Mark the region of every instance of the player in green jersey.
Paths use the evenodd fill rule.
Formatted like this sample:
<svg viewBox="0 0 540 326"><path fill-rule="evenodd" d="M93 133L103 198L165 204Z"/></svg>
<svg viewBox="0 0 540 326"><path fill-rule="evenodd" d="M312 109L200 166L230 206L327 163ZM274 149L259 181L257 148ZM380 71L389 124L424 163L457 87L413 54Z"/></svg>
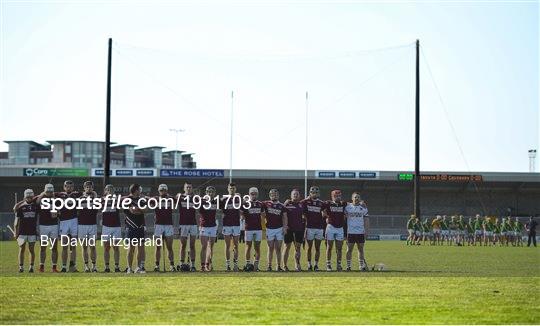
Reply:
<svg viewBox="0 0 540 326"><path fill-rule="evenodd" d="M495 222L493 228L493 244L496 246L498 242L500 245L500 238L501 232L499 220L498 218L495 218Z"/></svg>
<svg viewBox="0 0 540 326"><path fill-rule="evenodd" d="M408 221L407 222L407 226L408 236L406 244L409 245L410 245L414 244L415 239L415 235L414 224L416 223L416 219L415 215L411 215Z"/></svg>
<svg viewBox="0 0 540 326"><path fill-rule="evenodd" d="M468 219L468 223L466 223L466 233L467 245L469 246L473 245L474 241L474 222L472 218L471 217Z"/></svg>
<svg viewBox="0 0 540 326"><path fill-rule="evenodd" d="M441 223L441 229L442 243L444 244L446 240L447 245L449 242L449 229L448 220L446 216L447 215L443 215Z"/></svg>
<svg viewBox="0 0 540 326"><path fill-rule="evenodd" d="M422 239L424 246L426 242L426 241L430 241L430 245L431 243L431 224L428 219L427 216L422 223Z"/></svg>
<svg viewBox="0 0 540 326"><path fill-rule="evenodd" d="M476 245L476 243L479 243L480 246L482 246L483 234L483 221L480 216L481 215L477 214L474 221L474 236L473 245Z"/></svg>
<svg viewBox="0 0 540 326"><path fill-rule="evenodd" d="M487 216L486 216L484 221L483 224L484 242L484 246L488 246L488 242L490 246L491 244L491 240L493 236L493 223L491 219Z"/></svg>

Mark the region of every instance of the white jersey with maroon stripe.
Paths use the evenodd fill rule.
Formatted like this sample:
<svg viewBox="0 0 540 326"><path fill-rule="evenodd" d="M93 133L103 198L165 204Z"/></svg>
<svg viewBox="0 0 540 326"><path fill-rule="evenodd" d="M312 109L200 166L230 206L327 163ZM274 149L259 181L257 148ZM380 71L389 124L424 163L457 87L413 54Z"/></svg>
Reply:
<svg viewBox="0 0 540 326"><path fill-rule="evenodd" d="M362 205L354 205L350 202L345 209L345 213L347 221L347 234L365 234L364 218L368 213L368 208Z"/></svg>

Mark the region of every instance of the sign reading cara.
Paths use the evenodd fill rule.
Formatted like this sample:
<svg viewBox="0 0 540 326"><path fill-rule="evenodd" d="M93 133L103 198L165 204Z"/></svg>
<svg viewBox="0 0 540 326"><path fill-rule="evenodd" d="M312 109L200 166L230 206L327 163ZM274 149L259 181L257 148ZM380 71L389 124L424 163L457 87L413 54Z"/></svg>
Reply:
<svg viewBox="0 0 540 326"><path fill-rule="evenodd" d="M88 170L83 168L23 168L23 176L56 176L75 177L79 177L88 176Z"/></svg>
<svg viewBox="0 0 540 326"><path fill-rule="evenodd" d="M197 178L224 178L224 170L215 170L193 169L160 169L160 177L174 177Z"/></svg>

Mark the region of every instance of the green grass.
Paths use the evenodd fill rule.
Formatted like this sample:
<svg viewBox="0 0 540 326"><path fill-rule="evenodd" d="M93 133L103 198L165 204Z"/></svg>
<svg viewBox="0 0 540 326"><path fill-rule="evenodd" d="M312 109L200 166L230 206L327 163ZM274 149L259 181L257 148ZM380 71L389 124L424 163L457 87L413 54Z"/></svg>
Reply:
<svg viewBox="0 0 540 326"><path fill-rule="evenodd" d="M540 288L540 251L536 248L490 247L432 247L428 246L408 247L402 242L368 242L366 249L368 264L383 262L388 270L384 272L252 273L229 273L218 271L210 273L149 273L145 275L103 274L66 274L62 275L17 273L16 244L11 242L0 242L0 323L5 324L95 323L102 324L134 323L231 324L364 324L368 323L451 324L540 324L537 295ZM215 263L218 270L224 269L223 240L216 247ZM153 247L147 253L147 269L153 265ZM267 257L263 254L263 267Z"/></svg>

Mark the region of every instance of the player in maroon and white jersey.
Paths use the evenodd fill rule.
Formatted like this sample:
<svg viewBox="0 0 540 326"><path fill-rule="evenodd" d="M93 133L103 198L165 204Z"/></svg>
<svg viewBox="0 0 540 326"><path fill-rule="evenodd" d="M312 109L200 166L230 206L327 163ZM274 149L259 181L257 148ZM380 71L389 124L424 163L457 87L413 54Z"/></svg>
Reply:
<svg viewBox="0 0 540 326"><path fill-rule="evenodd" d="M269 196L270 200L265 202L266 208L266 212L265 216L266 222L266 232L268 248L268 264L267 271L272 271L272 267L273 253L276 253L277 271L284 271L281 266L282 264L281 250L284 234L286 233L288 225L287 218L287 211L284 205L279 202L279 193L277 189L270 189Z"/></svg>
<svg viewBox="0 0 540 326"><path fill-rule="evenodd" d="M242 213L242 217L244 221L245 229L245 240L246 246L245 253L246 265L244 269L249 270L252 266L255 271L259 271L260 249L260 245L262 238L262 219L265 213L266 207L263 203L257 200L259 193L258 189L252 186L249 190L250 201L243 206ZM253 246L255 251L254 264L251 265L251 248Z"/></svg>
<svg viewBox="0 0 540 326"><path fill-rule="evenodd" d="M239 271L238 264L239 237L240 235L240 212L242 204L242 200L240 196L236 194L236 185L233 183L229 183L228 188L228 197L222 197L220 205L223 213L223 224L222 233L224 237L225 246L226 268L227 271L231 271L230 260L230 253L231 241L233 245L233 269L235 272Z"/></svg>
<svg viewBox="0 0 540 326"><path fill-rule="evenodd" d="M308 270L319 271L318 263L320 256L320 248L323 236L324 219L322 213L326 203L319 199L320 191L318 187L312 186L310 189L308 198L302 200L302 204L304 211L304 215L306 222L306 238L308 245L307 254L308 266ZM315 245L315 264L312 266L312 252L313 242Z"/></svg>
<svg viewBox="0 0 540 326"><path fill-rule="evenodd" d="M88 198L92 199L97 198L97 194L94 190L94 185L92 181L86 181L83 185L84 191L80 197L86 200L82 203L83 209L79 210L78 215L78 230L77 234L79 239L85 239L82 243L82 250L84 262L84 272L97 272L96 261L97 256L96 253L95 240L97 236L97 216L98 210L92 208L92 202L88 202ZM88 246L90 249L90 257L92 264L91 269L88 264Z"/></svg>
<svg viewBox="0 0 540 326"><path fill-rule="evenodd" d="M343 228L345 219L345 208L348 204L340 199L342 195L340 190L333 190L331 194L332 201L327 202L323 214L326 218L327 225L325 234L326 240L326 248L327 272L332 270L331 262L332 248L335 241L336 247L337 265L336 270L341 272L342 268L341 262L342 260L342 249L344 237L344 232Z"/></svg>
<svg viewBox="0 0 540 326"><path fill-rule="evenodd" d="M104 244L104 259L105 267L104 272L110 272L109 261L110 263L110 249L113 248L114 261L115 267L114 272L117 273L121 272L119 265L120 254L119 247L115 242L120 241L122 236L120 217L120 213L118 209L116 209L112 202L112 197L109 197L108 201L103 200L104 204L102 215L102 234L101 238ZM109 196L114 196L115 192L114 186L111 184L105 185L104 193L104 197Z"/></svg>
<svg viewBox="0 0 540 326"><path fill-rule="evenodd" d="M180 265L177 266L177 270L182 271L186 260L186 251L188 239L189 238L190 271L196 271L195 265L196 255L195 247L198 230L198 220L196 216L196 210L193 204L193 185L189 182L185 181L183 194L178 193L177 197L180 197L179 214L180 251Z"/></svg>
<svg viewBox="0 0 540 326"><path fill-rule="evenodd" d="M44 198L54 198L54 186L51 184L46 184L42 193L35 199L38 206L38 210L39 234L41 240L46 240L46 242L39 242L46 244L40 246L40 264L39 271L44 273L44 266L46 258L46 252L49 242L52 246L51 253L52 268L52 272L56 273L60 271L57 270L58 252L57 247L59 230L57 212L51 212L51 209L45 209L41 208L41 200Z"/></svg>
<svg viewBox="0 0 540 326"><path fill-rule="evenodd" d="M161 237L164 242L167 249L169 262L169 270L173 273L176 269L174 264L173 241L174 232L172 214L174 203L174 198L168 194L168 186L165 184L160 184L158 187L159 196L154 197L158 202L158 206L155 210L155 221L154 236ZM161 246L156 244L155 253L155 266L154 271L158 272L161 269L159 268L161 256Z"/></svg>
<svg viewBox="0 0 540 326"><path fill-rule="evenodd" d="M59 213L59 231L60 237L65 236L72 238L76 238L78 233L78 225L77 212L76 208L70 209L64 207ZM62 252L61 256L62 260L62 268L61 272L67 272L67 268L66 268L68 256L68 249L70 252L69 272L78 272L76 265L76 247L71 245L62 245ZM70 180L66 180L63 186L64 192L54 192L54 197L61 198L66 202L70 200L75 200L83 194L74 190L74 183Z"/></svg>
<svg viewBox="0 0 540 326"><path fill-rule="evenodd" d="M216 191L213 186L208 186L206 189L206 194L203 198L199 212L201 249L201 267L202 271L211 271L212 269L213 248L216 240L217 232L216 216L217 210L217 204L215 199Z"/></svg>
<svg viewBox="0 0 540 326"><path fill-rule="evenodd" d="M303 217L303 208L300 199L300 193L298 189L293 189L291 192L291 199L285 202L285 206L287 210L287 215L288 227L284 237L285 247L283 254L284 267L285 271L289 270L287 266L289 251L293 242L295 247L295 267L296 271L301 271L300 258L301 260L301 245L304 241L305 225L305 221Z"/></svg>
<svg viewBox="0 0 540 326"><path fill-rule="evenodd" d="M19 246L18 258L19 264L19 272L23 272L25 245L27 242L30 255L30 266L28 272L33 273L34 271L34 265L35 257L34 248L37 237L37 214L38 206L34 200L34 193L32 189L26 189L24 192L24 199L21 201L15 204L13 210L15 214L15 218L14 222L15 232L14 236Z"/></svg>

